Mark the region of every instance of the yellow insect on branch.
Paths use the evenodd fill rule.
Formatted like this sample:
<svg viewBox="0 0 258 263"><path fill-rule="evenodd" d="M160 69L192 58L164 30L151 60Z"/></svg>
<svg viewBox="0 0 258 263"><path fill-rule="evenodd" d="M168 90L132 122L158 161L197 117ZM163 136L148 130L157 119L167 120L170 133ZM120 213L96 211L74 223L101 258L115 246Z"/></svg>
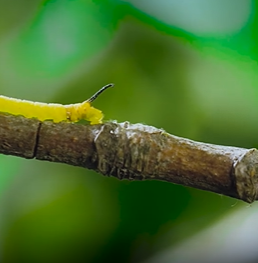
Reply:
<svg viewBox="0 0 258 263"><path fill-rule="evenodd" d="M155 179L185 185L226 195L240 199L246 202L251 203L258 199L258 150L208 144L194 141L174 136L154 127L140 124L109 122L99 125L74 125L68 122L76 122L80 120L86 120L93 124L98 124L102 122L103 115L101 111L92 107L91 103L106 89L114 85L109 83L84 102L70 105L39 103L0 96L0 153L9 154L26 158L59 162L92 169L104 175L112 175L120 179L141 180Z"/></svg>
<svg viewBox="0 0 258 263"><path fill-rule="evenodd" d="M109 88L114 86L114 84L108 84L102 88L91 97L87 100L81 103L72 104L66 105L51 103L43 103L17 99L11 98L4 96L0 96L0 112L8 113L14 115L21 115L27 118L36 118L41 121L50 120L56 123L63 122L77 122L81 120L85 120L90 122L90 124L98 124L102 123L103 116L103 112L91 106L91 103L105 90Z"/></svg>

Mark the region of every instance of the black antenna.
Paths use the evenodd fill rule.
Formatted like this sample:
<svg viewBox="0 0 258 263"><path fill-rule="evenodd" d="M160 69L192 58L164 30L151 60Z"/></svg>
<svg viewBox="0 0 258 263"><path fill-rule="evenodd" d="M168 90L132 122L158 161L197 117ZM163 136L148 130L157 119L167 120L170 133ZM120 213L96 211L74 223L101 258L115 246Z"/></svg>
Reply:
<svg viewBox="0 0 258 263"><path fill-rule="evenodd" d="M90 103L94 101L102 92L111 87L114 87L114 85L115 84L112 83L108 84L103 87L92 96L86 101L89 102L90 102Z"/></svg>

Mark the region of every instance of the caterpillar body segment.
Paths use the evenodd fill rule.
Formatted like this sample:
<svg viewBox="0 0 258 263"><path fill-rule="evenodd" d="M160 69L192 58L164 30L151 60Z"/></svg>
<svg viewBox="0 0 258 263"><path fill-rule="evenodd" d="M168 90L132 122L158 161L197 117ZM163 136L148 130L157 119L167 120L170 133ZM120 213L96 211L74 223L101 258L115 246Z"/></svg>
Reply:
<svg viewBox="0 0 258 263"><path fill-rule="evenodd" d="M67 115L66 110L62 104L47 103L35 102L25 100L15 99L3 96L0 96L0 111L3 112L9 113L15 115L21 115L27 118L36 118L41 121L49 120L53 120L53 122L59 122L63 121L67 119L66 116Z"/></svg>
<svg viewBox="0 0 258 263"><path fill-rule="evenodd" d="M41 121L50 120L56 123L64 121L69 122L77 122L81 120L89 121L91 125L102 123L103 116L103 112L91 106L91 102L95 100L98 96L100 94L106 89L113 86L113 84L108 84L101 89L89 99L81 103L65 105L53 103L45 103L16 99L0 95L0 112L4 112L9 113L15 115L21 115L27 118L36 118Z"/></svg>
<svg viewBox="0 0 258 263"><path fill-rule="evenodd" d="M85 120L90 121L90 124L97 124L102 123L103 115L102 111L99 110L91 106L91 104L87 101L86 101L82 103L68 105L64 105L65 109L66 107L67 120L71 122L77 122L81 120Z"/></svg>

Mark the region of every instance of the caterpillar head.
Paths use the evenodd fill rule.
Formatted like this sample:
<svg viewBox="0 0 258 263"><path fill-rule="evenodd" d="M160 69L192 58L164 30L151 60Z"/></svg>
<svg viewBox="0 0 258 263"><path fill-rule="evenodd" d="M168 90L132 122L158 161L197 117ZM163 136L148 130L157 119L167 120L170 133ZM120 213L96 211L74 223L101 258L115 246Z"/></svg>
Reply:
<svg viewBox="0 0 258 263"><path fill-rule="evenodd" d="M91 106L89 102L85 102L82 107L80 111L81 119L83 119L89 121L91 125L98 124L102 123L103 115L102 111L99 110Z"/></svg>
<svg viewBox="0 0 258 263"><path fill-rule="evenodd" d="M86 101L81 104L79 111L81 118L90 122L90 124L98 124L102 123L103 115L102 111L99 110L91 106L91 102L92 102L106 89L114 86L114 84L108 84L102 88Z"/></svg>

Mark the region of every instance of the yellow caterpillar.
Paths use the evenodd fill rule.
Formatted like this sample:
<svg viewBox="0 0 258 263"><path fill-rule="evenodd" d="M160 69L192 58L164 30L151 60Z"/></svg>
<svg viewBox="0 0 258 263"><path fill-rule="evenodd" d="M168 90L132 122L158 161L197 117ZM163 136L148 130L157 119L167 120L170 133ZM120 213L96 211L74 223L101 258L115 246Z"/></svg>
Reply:
<svg viewBox="0 0 258 263"><path fill-rule="evenodd" d="M89 121L91 125L102 123L103 113L99 110L91 106L91 102L92 102L105 90L110 87L114 87L114 84L108 84L102 88L91 97L87 100L81 103L72 104L66 105L51 103L43 103L17 99L11 98L4 96L0 96L0 112L4 112L15 115L21 115L27 118L36 118L41 121L52 120L56 123L64 121L71 122L77 122L81 120L85 120Z"/></svg>

